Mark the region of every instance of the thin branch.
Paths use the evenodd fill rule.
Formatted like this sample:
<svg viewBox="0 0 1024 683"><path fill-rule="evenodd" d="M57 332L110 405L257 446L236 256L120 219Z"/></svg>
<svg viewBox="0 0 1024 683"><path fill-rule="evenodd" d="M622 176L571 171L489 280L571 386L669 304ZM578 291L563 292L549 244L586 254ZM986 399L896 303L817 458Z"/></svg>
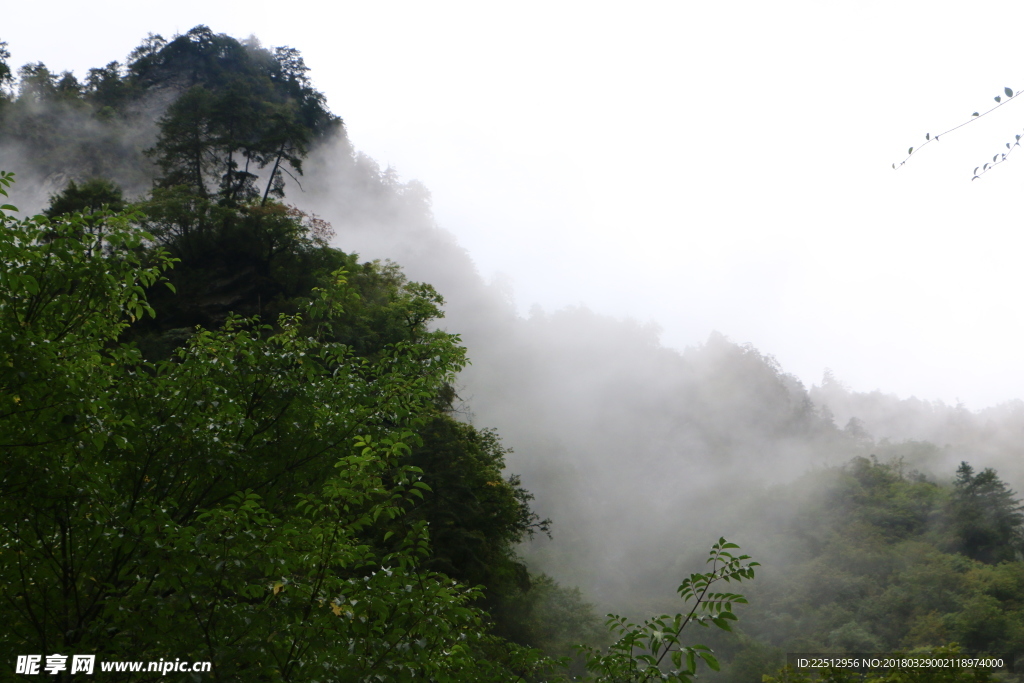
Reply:
<svg viewBox="0 0 1024 683"><path fill-rule="evenodd" d="M926 142L918 147L910 147L906 158L898 163L893 163L892 168L897 170L906 164L912 156L918 153L925 147L933 142L937 141L942 137L980 119L1012 101L1024 92L1020 91L1014 92L1007 87L1004 92L1008 91L1014 93L1005 97L999 95L995 98L997 105L982 113L974 112L968 120L941 133L934 136L926 133ZM1009 152L994 157L993 161L975 169L974 180L978 177L977 171L982 168L982 173L987 172L993 166L1004 161ZM1012 151L1018 144L1011 146L1007 143L1008 148Z"/></svg>

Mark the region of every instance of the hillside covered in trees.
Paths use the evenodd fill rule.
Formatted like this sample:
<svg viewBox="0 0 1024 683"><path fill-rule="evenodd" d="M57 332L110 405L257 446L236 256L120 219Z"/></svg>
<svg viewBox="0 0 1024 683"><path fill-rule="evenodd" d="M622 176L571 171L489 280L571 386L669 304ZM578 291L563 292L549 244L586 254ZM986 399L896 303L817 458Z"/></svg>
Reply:
<svg viewBox="0 0 1024 683"><path fill-rule="evenodd" d="M1021 404L975 414L938 404L851 393L831 376L810 391L761 352L713 333L704 345L679 352L659 345L656 329L578 308L520 318L502 292L483 283L465 252L432 221L428 191L357 153L295 49L236 40L201 26L170 40L151 35L127 58L77 77L36 62L15 70L0 43L0 165L4 192L34 219L5 206L0 287L0 510L5 660L32 653L90 653L125 661L185 656L214 663L213 680L547 680L589 673L573 645L589 645L589 672L597 680L647 680L653 673L621 637L596 615L613 609L634 619L683 609L672 588L703 565L709 544L724 534L762 563L735 624L731 601L707 608L717 631L686 627L676 649L702 642L713 648L723 670L712 672L700 650L674 664L683 680L696 670L712 680L755 682L779 669L787 652L875 652L960 646L964 651L1016 653L1024 636L1024 519L1018 499ZM754 573L722 556L709 577L752 578Z"/></svg>

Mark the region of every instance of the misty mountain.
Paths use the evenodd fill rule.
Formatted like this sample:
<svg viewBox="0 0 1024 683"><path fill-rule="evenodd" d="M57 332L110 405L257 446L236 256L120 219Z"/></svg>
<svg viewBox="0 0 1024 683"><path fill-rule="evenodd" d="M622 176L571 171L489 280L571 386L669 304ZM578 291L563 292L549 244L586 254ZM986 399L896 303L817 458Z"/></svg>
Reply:
<svg viewBox="0 0 1024 683"><path fill-rule="evenodd" d="M810 388L810 397L819 410L827 411L836 423L851 431L889 442L915 441L930 444L940 449L931 459L932 467L943 461L945 471L950 472L961 460L984 462L997 467L1013 482L1024 481L1022 437L1024 433L1024 403L1017 400L973 412L960 405L951 406L941 401L922 400L915 397L903 399L880 392L853 392L827 371L821 385ZM927 458L914 466L929 467Z"/></svg>
<svg viewBox="0 0 1024 683"><path fill-rule="evenodd" d="M887 524L865 513L865 526L876 525L864 547L902 543L941 567L953 584L996 563L977 557L955 566L942 554L962 553L938 520L948 513L956 464L967 460L981 472L995 467L1013 488L1023 481L1024 403L1016 402L974 413L938 402L852 392L827 373L821 385L807 388L764 352L711 330L705 344L687 349L666 348L660 341L656 324L615 318L583 306L518 315L512 292L483 279L468 252L432 216L429 190L354 150L341 121L313 88L297 52L278 48L276 62L256 43L240 43L206 30L188 33L194 50L167 51L168 43L151 36L123 65L113 62L79 82L73 74L53 74L41 63L22 68L16 94L0 99L0 168L20 174L10 200L27 212L41 210L69 181L109 178L131 198L149 198L151 208L161 192L190 186L199 195L229 197L233 207L279 195L307 216L320 216L334 228L330 244L354 256L348 266L387 260L400 265L404 279L430 284L444 298L444 318L431 324L461 337L471 363L457 376L454 411L461 421L480 429L496 429L504 463L533 497L532 511L553 521L553 538L537 535L519 548L530 569L579 588L588 601L633 615L674 610L673 587L722 535L763 561L767 587L756 590L775 603L755 616L751 634L775 647L827 625L839 646L899 647L907 629L880 635L883 621L856 612L877 596L863 587L872 577L875 564L842 574L833 584L819 578L850 558L839 549L857 534L829 505L843 499L859 515L852 490L875 490L890 517L892 500L922 501L915 524L889 537ZM218 300L249 314L296 294L252 284L278 276L254 270L232 271L230 258L193 270L219 282ZM858 607L833 619L801 602L793 585L801 582L823 595L855 595ZM915 606L907 607L916 646L942 630ZM168 134L169 122L203 121L189 129L202 133L215 154L189 147L190 138ZM983 583L996 578L973 576L970 591L978 604L988 604ZM186 316L166 327L186 331L196 321ZM890 587L911 581L891 569ZM593 264L615 278L614 264ZM832 491L827 497L805 494L811 488ZM960 615L961 605L932 605ZM881 565L893 558L878 550Z"/></svg>

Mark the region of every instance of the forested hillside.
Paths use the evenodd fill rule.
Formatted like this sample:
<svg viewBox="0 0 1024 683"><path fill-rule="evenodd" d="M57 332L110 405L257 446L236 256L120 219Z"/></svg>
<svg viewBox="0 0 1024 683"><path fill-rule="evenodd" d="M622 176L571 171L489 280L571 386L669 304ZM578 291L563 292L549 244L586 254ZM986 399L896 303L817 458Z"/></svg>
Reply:
<svg viewBox="0 0 1024 683"><path fill-rule="evenodd" d="M595 615L613 609L634 618L682 609L672 590L707 558L707 546L724 534L763 564L731 631L687 630L682 643L707 642L725 664L717 680L756 681L779 668L785 652L866 652L959 645L967 651L1015 652L1024 636L1024 519L1014 490L1021 482L1019 405L979 412L851 392L830 376L809 390L759 350L712 332L705 344L681 352L661 346L655 326L608 318L582 307L519 317L506 292L483 282L466 253L431 218L429 191L357 153L295 48L267 48L198 27L170 40L151 35L129 57L78 77L35 62L16 70L0 45L0 166L9 198L3 246L0 442L7 468L0 479L3 549L5 653L88 651L125 659L155 659L179 653L216 662L216 680L484 680L551 679L560 674L540 657L571 655L573 644L606 645L612 640ZM615 662L597 658L590 671L616 681Z"/></svg>

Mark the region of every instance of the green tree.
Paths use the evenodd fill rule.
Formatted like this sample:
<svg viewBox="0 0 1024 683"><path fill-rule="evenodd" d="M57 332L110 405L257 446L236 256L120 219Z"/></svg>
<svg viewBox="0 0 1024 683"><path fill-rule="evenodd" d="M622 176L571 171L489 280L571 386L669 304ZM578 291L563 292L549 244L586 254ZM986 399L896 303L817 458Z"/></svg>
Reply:
<svg viewBox="0 0 1024 683"><path fill-rule="evenodd" d="M122 108L130 99L132 95L132 87L130 81L123 77L123 68L116 60L101 68L90 68L82 94L99 112L106 110L111 112Z"/></svg>
<svg viewBox="0 0 1024 683"><path fill-rule="evenodd" d="M1024 507L993 469L987 468L976 474L968 463L962 462L958 469L951 503L948 510L949 524L954 537L954 550L982 562L993 563L1018 559L1024 546Z"/></svg>
<svg viewBox="0 0 1024 683"><path fill-rule="evenodd" d="M74 213L99 213L104 211L117 212L123 211L126 205L121 187L108 180L96 178L85 181L79 185L74 180L70 181L63 191L52 197L44 215L51 218Z"/></svg>
<svg viewBox="0 0 1024 683"><path fill-rule="evenodd" d="M434 549L431 566L470 585L486 584L492 594L506 592L529 583L526 568L515 555L515 546L536 531L547 532L551 520L540 520L528 503L534 497L522 487L517 476L503 476L505 451L496 433L490 430L481 431L443 415L437 415L421 431L422 444L413 449L409 462L424 471L424 480L432 489L410 514L430 522Z"/></svg>
<svg viewBox="0 0 1024 683"><path fill-rule="evenodd" d="M133 320L151 312L144 295L170 264L167 254L139 249L149 237L131 226L130 217L111 215L101 236L83 233L79 218L4 220L0 242L0 445L10 466L0 476L0 576L5 584L3 651L95 652L103 659L158 659L174 652L214 662L217 678L293 681L325 678L408 680L415 675L464 680L506 680L514 668L532 667L537 657L489 638L483 613L471 605L479 594L423 567L430 547L424 523L396 524L427 488L419 468L402 463L418 440L414 433L432 411L434 398L464 361L453 336L435 331L383 349L374 362L357 357L345 346L301 333L299 316L281 318L275 332L254 320L230 319L220 331L200 331L169 360L148 364L134 347L116 341ZM347 286L341 274L318 291L307 315L327 319L337 314ZM370 528L387 523L398 542L386 550L365 542ZM478 656L499 646L503 658Z"/></svg>
<svg viewBox="0 0 1024 683"><path fill-rule="evenodd" d="M147 129L154 101L172 101L160 117L159 138L151 152L162 188L185 184L195 193L231 205L283 197L286 179L296 180L303 172L303 160L313 144L343 130L342 121L328 110L324 96L313 88L300 53L289 46L265 50L254 38L242 42L200 25L169 42L152 34L128 56L125 65L113 60L103 67L90 69L83 83L68 71L57 75L41 62L21 67L17 98L8 93L14 82L6 48L0 46L0 139L26 149L41 173L69 173L76 182L96 176L113 178L128 188L155 172L140 153L139 131Z"/></svg>
<svg viewBox="0 0 1024 683"><path fill-rule="evenodd" d="M54 99L57 91L57 78L41 61L33 64L26 64L19 69L19 98L40 101Z"/></svg>
<svg viewBox="0 0 1024 683"><path fill-rule="evenodd" d="M748 602L741 594L710 591L711 586L719 581L738 582L754 578L754 568L760 563L750 561L747 555L733 555L728 551L740 547L721 538L711 549L707 563L711 565L711 572L693 574L682 582L677 591L685 602L694 601L687 614L664 615L646 620L641 626L615 614L608 614L607 626L617 639L606 651L588 646L580 648L586 656L588 670L596 683L638 683L657 680L681 682L690 681L696 675L698 658L713 670L721 668L710 648L703 645L682 645L681 634L692 623L706 628L712 625L725 631L732 631L731 622L737 621L732 605Z"/></svg>
<svg viewBox="0 0 1024 683"><path fill-rule="evenodd" d="M302 161L313 141L334 132L341 122L327 110L323 96L312 87L306 74L307 68L297 50L285 47L270 52L254 43L244 44L200 26L160 47L144 50L130 69L139 83L166 80L169 73L187 73L191 89L173 104L162 119L160 137L151 151L163 173L158 183L166 188L183 183L202 196L216 193L221 201L232 204L258 198L265 204L270 197L284 197L284 175L302 175ZM256 187L257 171L270 167L262 192Z"/></svg>
<svg viewBox="0 0 1024 683"><path fill-rule="evenodd" d="M0 41L0 93L6 94L7 89L13 84L13 74L8 62L11 56L10 52L7 48L8 44L4 41Z"/></svg>
<svg viewBox="0 0 1024 683"><path fill-rule="evenodd" d="M213 97L211 93L201 86L194 86L174 102L160 122L160 135L156 145L151 152L163 174L158 184L166 187L185 186L191 192L205 199L209 194L208 183L210 177L219 174L220 160L216 146L216 137L211 124Z"/></svg>
<svg viewBox="0 0 1024 683"><path fill-rule="evenodd" d="M459 425L438 412L465 357L454 335L428 329L441 301L431 289L367 270L371 282L386 283L388 313L406 324L396 340L379 339L364 356L333 336L347 329L344 306L361 299L340 269L314 290L299 313L280 316L275 326L230 315L217 330L198 329L167 359L148 361L124 333L154 313L146 294L163 283L174 258L138 227L140 216L93 210L20 220L3 215L0 246L0 442L8 466L0 474L0 579L6 588L0 607L0 650L94 653L102 660L157 660L175 652L213 662L215 677L222 680L495 681L533 680L554 674L552 661L491 634L481 589L465 587L438 569L447 563L456 572L498 587L525 574L511 547L534 527L543 529L517 479L502 477L504 451L494 434ZM595 679L650 678L668 657L676 681L693 675L697 656L717 667L708 647L680 645L682 628L691 623L728 628L740 595L708 592L712 582L752 578L755 564L731 555L724 538L711 552L712 571L684 580L679 593L696 604L690 614L655 618L638 627L616 617L609 625L621 638L606 652L585 648ZM574 622L583 602L570 594L568 604L547 612ZM432 550L429 529L437 521L438 549ZM0 193L13 179L0 173Z"/></svg>

